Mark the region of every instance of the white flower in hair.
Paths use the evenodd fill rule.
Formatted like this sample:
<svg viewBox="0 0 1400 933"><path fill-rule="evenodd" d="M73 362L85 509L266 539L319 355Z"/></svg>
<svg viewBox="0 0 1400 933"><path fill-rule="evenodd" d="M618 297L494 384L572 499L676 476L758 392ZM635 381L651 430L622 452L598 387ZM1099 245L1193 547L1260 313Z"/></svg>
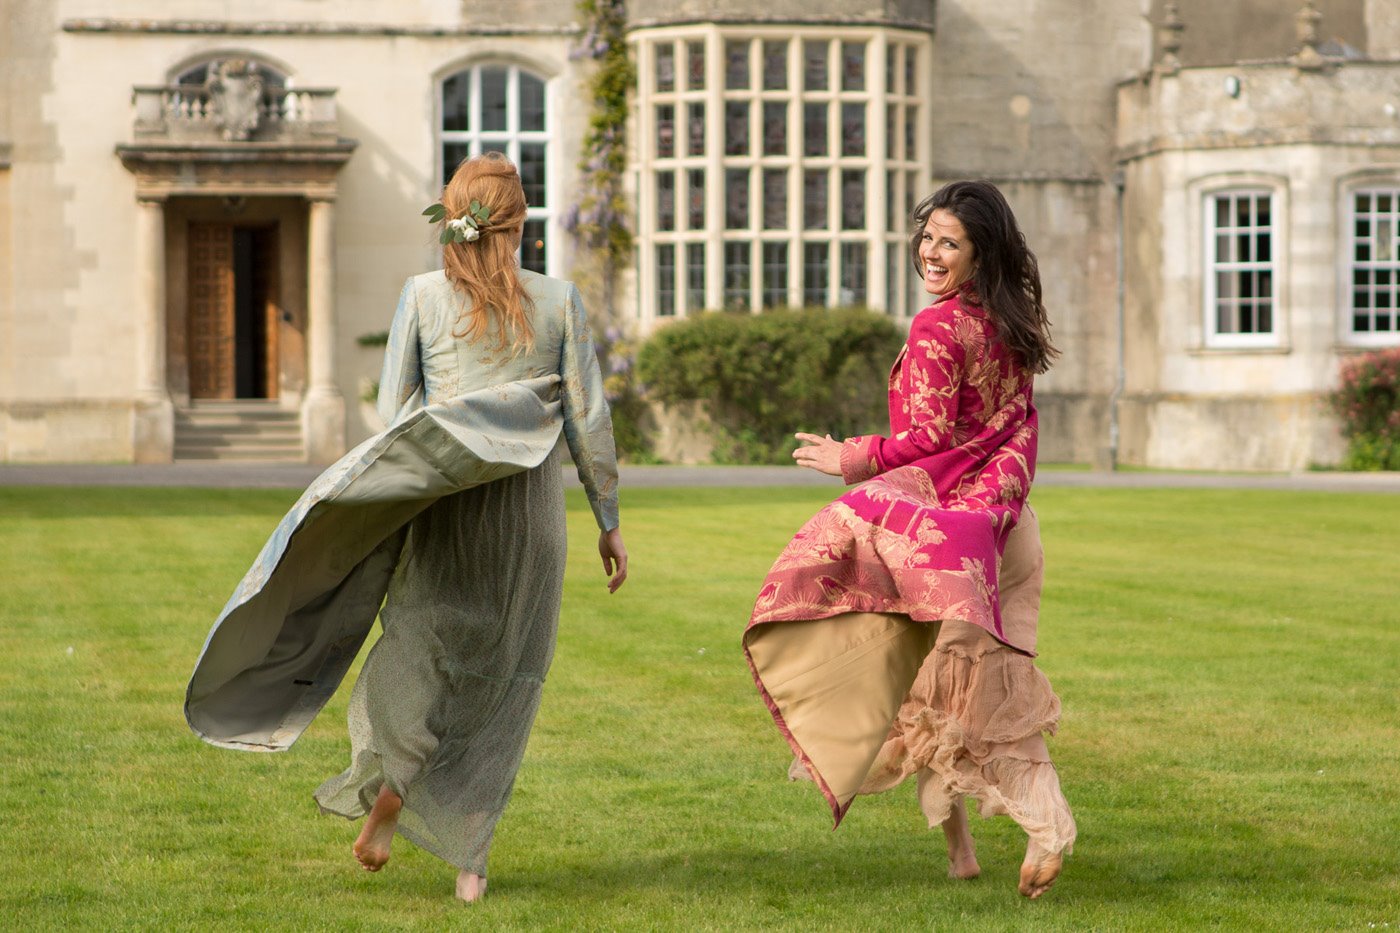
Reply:
<svg viewBox="0 0 1400 933"><path fill-rule="evenodd" d="M430 223L443 223L443 229L439 239L442 246L451 243L471 242L479 239L484 226L488 225L490 217L490 209L476 200L472 200L465 215L447 220L445 206L440 202L436 202L423 211L423 215L428 217Z"/></svg>

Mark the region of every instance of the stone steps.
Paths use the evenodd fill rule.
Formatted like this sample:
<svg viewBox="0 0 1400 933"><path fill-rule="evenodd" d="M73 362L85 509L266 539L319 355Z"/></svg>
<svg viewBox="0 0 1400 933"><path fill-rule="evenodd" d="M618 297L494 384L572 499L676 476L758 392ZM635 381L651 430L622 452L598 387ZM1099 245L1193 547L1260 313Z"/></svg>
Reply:
<svg viewBox="0 0 1400 933"><path fill-rule="evenodd" d="M178 461L203 460L277 462L306 462L299 411L282 409L275 401L253 400L218 401L198 400L176 413L174 459Z"/></svg>

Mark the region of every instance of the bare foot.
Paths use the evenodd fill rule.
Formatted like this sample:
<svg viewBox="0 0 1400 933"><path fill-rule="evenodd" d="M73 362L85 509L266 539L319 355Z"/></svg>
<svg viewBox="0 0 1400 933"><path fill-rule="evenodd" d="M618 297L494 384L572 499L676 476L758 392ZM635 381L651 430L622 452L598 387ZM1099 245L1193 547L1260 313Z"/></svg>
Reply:
<svg viewBox="0 0 1400 933"><path fill-rule="evenodd" d="M459 872L456 883L456 898L468 903L474 902L483 897L486 892L487 882L486 877L464 871Z"/></svg>
<svg viewBox="0 0 1400 933"><path fill-rule="evenodd" d="M980 876L980 867L975 856L975 846L971 833L964 799L959 796L951 808L950 815L942 824L948 844L949 877L966 881Z"/></svg>
<svg viewBox="0 0 1400 933"><path fill-rule="evenodd" d="M1028 843L1026 855L1020 871L1019 893L1031 899L1039 898L1053 885L1061 870L1063 857L1058 853L1052 853L1032 841Z"/></svg>
<svg viewBox="0 0 1400 933"><path fill-rule="evenodd" d="M386 786L382 787L359 835L352 847L355 857L366 871L377 872L387 863L403 800Z"/></svg>

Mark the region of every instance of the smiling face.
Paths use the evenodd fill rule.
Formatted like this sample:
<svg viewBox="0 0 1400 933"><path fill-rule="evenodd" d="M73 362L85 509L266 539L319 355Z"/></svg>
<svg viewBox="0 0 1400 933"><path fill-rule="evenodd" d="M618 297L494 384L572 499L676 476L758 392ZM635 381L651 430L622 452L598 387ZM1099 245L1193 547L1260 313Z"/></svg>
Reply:
<svg viewBox="0 0 1400 933"><path fill-rule="evenodd" d="M961 222L948 210L938 209L931 213L923 228L917 252L924 270L923 285L930 294L947 294L971 278L975 270L974 251L970 240Z"/></svg>

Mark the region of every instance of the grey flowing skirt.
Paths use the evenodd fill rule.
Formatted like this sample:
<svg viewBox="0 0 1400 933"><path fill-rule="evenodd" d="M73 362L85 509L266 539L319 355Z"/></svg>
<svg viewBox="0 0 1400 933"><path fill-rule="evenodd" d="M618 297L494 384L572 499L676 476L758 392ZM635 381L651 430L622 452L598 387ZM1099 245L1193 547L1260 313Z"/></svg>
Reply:
<svg viewBox="0 0 1400 933"><path fill-rule="evenodd" d="M404 800L397 831L409 840L461 869L484 875L493 831L510 795L540 701L543 682L554 652L566 551L564 506L559 454L556 449L540 467L442 498L412 520L380 617L382 635L371 650L351 694L348 716L352 751L350 768L323 784L314 794L322 811L356 819L367 812L384 783Z"/></svg>

